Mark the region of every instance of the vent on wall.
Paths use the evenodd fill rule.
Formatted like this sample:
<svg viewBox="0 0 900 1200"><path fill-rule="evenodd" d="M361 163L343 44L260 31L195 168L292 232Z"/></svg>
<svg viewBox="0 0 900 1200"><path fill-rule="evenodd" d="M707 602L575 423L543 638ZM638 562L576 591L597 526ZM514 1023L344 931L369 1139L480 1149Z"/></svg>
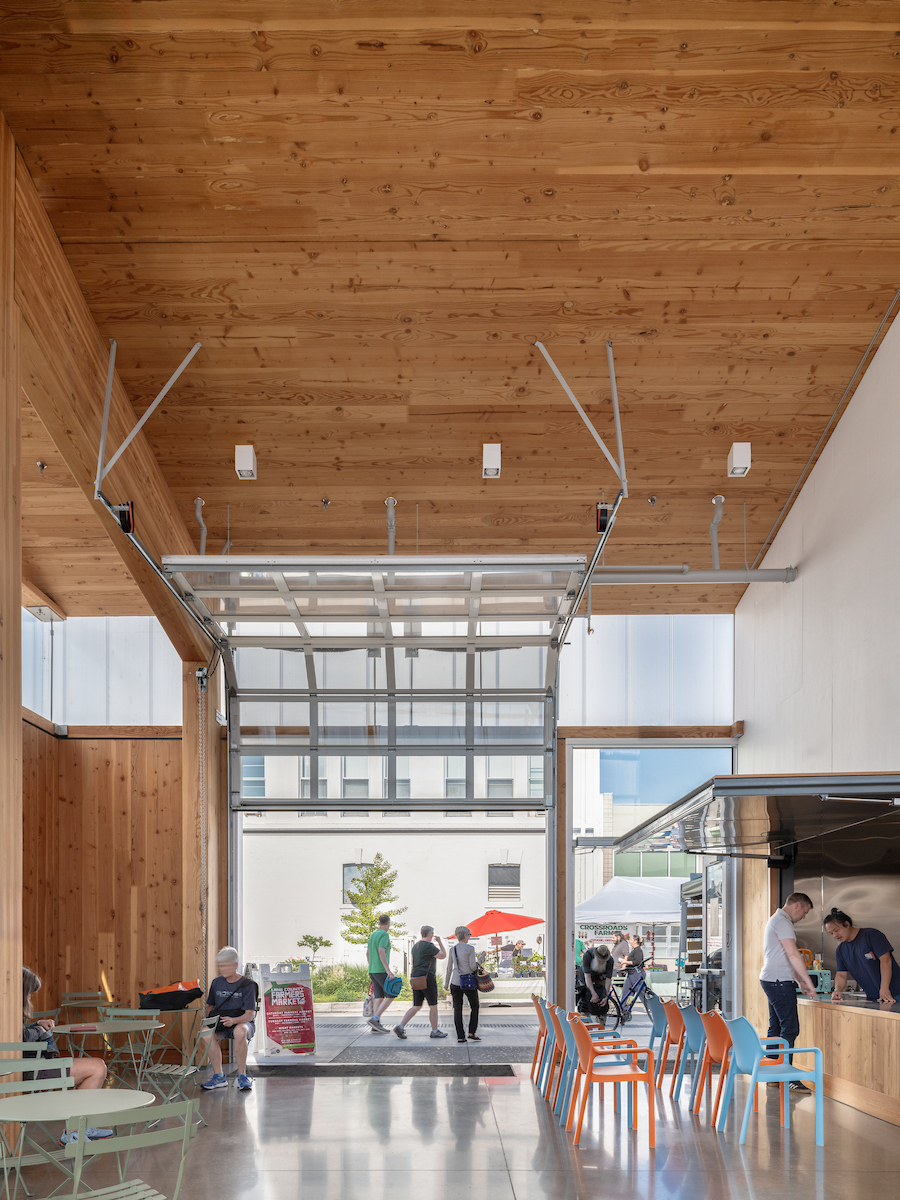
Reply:
<svg viewBox="0 0 900 1200"><path fill-rule="evenodd" d="M488 903L501 904L519 903L521 899L521 868L519 864L491 864L488 868Z"/></svg>

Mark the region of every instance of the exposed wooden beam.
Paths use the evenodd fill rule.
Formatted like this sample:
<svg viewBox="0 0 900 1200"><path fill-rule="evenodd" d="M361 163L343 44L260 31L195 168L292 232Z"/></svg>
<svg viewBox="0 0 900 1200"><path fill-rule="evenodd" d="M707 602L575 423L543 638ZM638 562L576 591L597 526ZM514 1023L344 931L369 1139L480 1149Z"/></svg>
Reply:
<svg viewBox="0 0 900 1200"><path fill-rule="evenodd" d="M21 586L22 608L49 608L59 620L63 621L67 619L65 611L53 600L32 583L23 578Z"/></svg>
<svg viewBox="0 0 900 1200"><path fill-rule="evenodd" d="M21 1038L22 894L22 748L21 696L21 488L20 388L18 348L19 315L14 294L15 143L4 118L0 114L0 881L0 1041L13 1042Z"/></svg>
<svg viewBox="0 0 900 1200"><path fill-rule="evenodd" d="M18 158L15 179L15 298L22 313L22 386L85 496L89 499L112 542L182 659L208 657L211 646L101 504L93 499L108 354L24 163ZM195 553L195 547L180 516L151 449L140 434L106 480L107 493L114 502L134 500L139 538L156 560L166 553ZM109 430L109 447L118 446L134 424L135 416L118 378L113 391Z"/></svg>
<svg viewBox="0 0 900 1200"><path fill-rule="evenodd" d="M729 726L617 726L559 727L558 733L560 738L571 739L639 739L690 738L740 738L744 731L744 721L739 721Z"/></svg>

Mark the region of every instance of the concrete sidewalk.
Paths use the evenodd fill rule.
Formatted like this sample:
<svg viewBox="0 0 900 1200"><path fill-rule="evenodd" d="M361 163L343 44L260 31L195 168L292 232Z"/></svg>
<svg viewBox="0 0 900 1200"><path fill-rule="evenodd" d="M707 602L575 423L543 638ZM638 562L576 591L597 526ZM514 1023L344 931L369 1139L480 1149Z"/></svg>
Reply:
<svg viewBox="0 0 900 1200"><path fill-rule="evenodd" d="M431 1039L427 1014L413 1018L407 1027L407 1041L400 1040L392 1031L406 1010L406 1005L394 1004L385 1013L384 1025L390 1032L384 1035L373 1031L359 1014L359 1005L355 1014L316 1014L316 1054L299 1056L294 1061L305 1064L359 1064L496 1063L531 1064L539 1025L534 1014L522 1015L506 1010L490 1012L481 1011L478 1028L479 1042L458 1043L451 1013L443 1009L439 1011L438 1028L448 1035L443 1039ZM651 1023L642 1014L629 1022L621 1036L634 1037L639 1044L646 1045Z"/></svg>

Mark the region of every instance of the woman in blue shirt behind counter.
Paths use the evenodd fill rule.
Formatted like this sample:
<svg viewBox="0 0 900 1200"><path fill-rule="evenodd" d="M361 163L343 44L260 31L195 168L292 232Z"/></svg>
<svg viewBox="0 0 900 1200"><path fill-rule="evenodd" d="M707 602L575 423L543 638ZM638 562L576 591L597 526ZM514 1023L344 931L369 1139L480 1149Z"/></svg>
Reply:
<svg viewBox="0 0 900 1200"><path fill-rule="evenodd" d="M893 957L893 948L885 935L877 929L855 927L847 914L833 908L823 921L824 928L839 943L836 953L837 972L832 1000L839 1003L849 974L865 992L867 1000L890 1004L900 997L900 966Z"/></svg>

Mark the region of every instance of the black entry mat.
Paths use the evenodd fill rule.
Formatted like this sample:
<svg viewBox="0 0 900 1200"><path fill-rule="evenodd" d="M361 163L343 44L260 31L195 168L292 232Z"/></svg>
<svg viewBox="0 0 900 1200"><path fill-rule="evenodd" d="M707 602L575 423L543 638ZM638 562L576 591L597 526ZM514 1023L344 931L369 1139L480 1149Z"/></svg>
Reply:
<svg viewBox="0 0 900 1200"><path fill-rule="evenodd" d="M316 1077L415 1076L448 1077L486 1077L490 1078L515 1076L515 1070L509 1064L445 1063L420 1064L408 1063L334 1063L330 1064L297 1064L289 1066L258 1066L252 1072L254 1076L265 1078L288 1077L293 1078Z"/></svg>

